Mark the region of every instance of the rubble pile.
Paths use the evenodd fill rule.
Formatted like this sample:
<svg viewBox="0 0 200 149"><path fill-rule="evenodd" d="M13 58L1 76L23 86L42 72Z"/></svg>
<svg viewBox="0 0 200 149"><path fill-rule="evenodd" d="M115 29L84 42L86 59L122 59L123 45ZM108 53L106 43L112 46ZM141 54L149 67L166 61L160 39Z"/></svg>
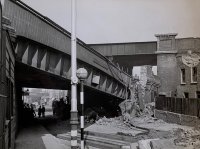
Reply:
<svg viewBox="0 0 200 149"><path fill-rule="evenodd" d="M117 134L120 135L133 136L137 138L139 144L140 140L159 140L157 141L150 141L149 146L160 147L162 148L163 146L168 147L167 145L171 145L170 146L169 148L176 149L174 148L181 149L199 149L200 147L200 132L199 130L192 127L187 126L183 126L175 124L170 124L159 119L149 116L152 114L145 114L141 115L138 117L129 117L130 115L126 113L125 115L118 117L112 118L108 118L104 117L98 120L95 124L96 124L95 129L99 128L96 126L100 126L103 131L106 127L106 131L108 131L117 130ZM134 129L137 128L143 128L149 131L146 133L139 135L133 132L138 130ZM128 117L128 121L124 121L124 117Z"/></svg>
<svg viewBox="0 0 200 149"><path fill-rule="evenodd" d="M120 117L110 118L108 118L104 117L98 120L98 122L97 120L95 124L98 125L109 127L113 129L114 129L118 130L117 134L129 135L130 136L135 136L135 131L134 133L135 128L136 127L134 127L129 123L124 122L124 121L122 116L118 116Z"/></svg>
<svg viewBox="0 0 200 149"><path fill-rule="evenodd" d="M174 141L177 146L186 147L194 146L193 147L193 148L197 148L199 149L200 147L200 133L199 131L195 129L189 130L177 129L179 130L175 131L174 137L175 136L177 137Z"/></svg>
<svg viewBox="0 0 200 149"><path fill-rule="evenodd" d="M124 107L120 105L120 107L122 110L122 115L124 123L131 123L131 121L133 121L137 119L137 120L141 120L139 121L150 123L148 122L153 122L157 121L158 123L157 119L152 117L154 114L154 110L155 104L154 102L146 104L144 109L145 110L141 111L138 104L136 103L138 102L128 102L125 104L130 104L126 106L126 109L122 108ZM158 121L161 122L161 120Z"/></svg>
<svg viewBox="0 0 200 149"><path fill-rule="evenodd" d="M150 102L152 103L147 103L145 106L145 108L143 112L144 115L153 116L154 114L155 102Z"/></svg>
<svg viewBox="0 0 200 149"><path fill-rule="evenodd" d="M97 121L96 122L97 125L103 125L115 127L124 129L128 129L126 124L124 122L122 117L120 116L121 117L109 118L104 117L100 119Z"/></svg>
<svg viewBox="0 0 200 149"><path fill-rule="evenodd" d="M149 123L156 124L160 124L160 125L165 123L167 123L163 121L163 120L148 116L149 115L141 115L143 116L132 118L131 120L131 124L139 126L139 125L144 124L151 124Z"/></svg>
<svg viewBox="0 0 200 149"><path fill-rule="evenodd" d="M100 128L100 132L106 128L106 131L110 131L114 130L118 132L117 134L135 136L136 133L133 132L138 130L136 129L142 129L139 131L149 132L135 137L139 140L157 139L157 141L149 141L152 142L148 145L159 146L157 145L163 146L162 145L166 146L165 143L171 144L172 149L174 146L187 149L191 148L195 148L200 149L200 126L199 130L195 129L192 129L192 127L183 126L175 124L171 124L167 123L162 120L153 117L154 115L155 102L152 102L155 100L151 97L152 93L155 95L154 93L160 83L152 73L147 66L143 68L142 74L140 79L137 77L133 78L133 82L129 89L130 89L130 97L119 104L121 111L121 116L113 118L106 118L105 116L101 118L95 122L95 126L92 128L95 129Z"/></svg>
<svg viewBox="0 0 200 149"><path fill-rule="evenodd" d="M130 89L130 95L128 99L119 104L119 106L121 110L122 115L126 118L124 118L127 122L127 115L129 114L131 118L135 117L139 117L142 115L146 115L153 116L154 114L154 110L155 104L154 99L156 95L157 89L160 83L159 82L158 78L155 78L157 77L153 75L152 67L150 66L142 66L141 69L140 77L138 76L137 75L132 78L132 83L129 89Z"/></svg>

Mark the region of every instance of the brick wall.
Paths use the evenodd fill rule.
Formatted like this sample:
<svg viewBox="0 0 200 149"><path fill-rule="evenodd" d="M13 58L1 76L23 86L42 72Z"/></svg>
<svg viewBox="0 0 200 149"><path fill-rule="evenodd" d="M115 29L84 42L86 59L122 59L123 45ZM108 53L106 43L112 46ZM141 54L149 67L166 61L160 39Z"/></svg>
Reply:
<svg viewBox="0 0 200 149"><path fill-rule="evenodd" d="M161 87L159 88L159 92L165 92L169 97L171 93L171 92L175 91L178 84L178 74L177 69L178 69L175 55L173 54L160 54L157 56L157 60L158 64L157 67L158 75L160 79L161 83Z"/></svg>
<svg viewBox="0 0 200 149"><path fill-rule="evenodd" d="M161 34L156 36L158 40L157 43L157 67L158 75L160 79L161 83L161 87L159 88L159 92L163 92L164 93L168 96L172 96L173 92L175 91L178 84L178 75L177 68L178 70L177 64L176 53L177 53L176 49L175 38L176 34Z"/></svg>

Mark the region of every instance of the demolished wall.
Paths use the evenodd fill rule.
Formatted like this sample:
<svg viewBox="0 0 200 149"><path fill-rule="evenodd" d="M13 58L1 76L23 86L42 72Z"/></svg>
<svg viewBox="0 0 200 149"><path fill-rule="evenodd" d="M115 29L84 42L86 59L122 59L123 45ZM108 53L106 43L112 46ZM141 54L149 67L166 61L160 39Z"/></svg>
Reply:
<svg viewBox="0 0 200 149"><path fill-rule="evenodd" d="M130 117L140 116L142 114L150 114L154 113L152 111L151 112L155 97L158 95L158 88L160 84L160 82L157 76L154 75L152 70L152 66L141 66L140 68L140 72L139 76L137 75L133 76L132 79L132 83L130 87L129 87L131 94L131 98L124 101L119 105L121 109L122 115L124 115L124 118L127 119Z"/></svg>

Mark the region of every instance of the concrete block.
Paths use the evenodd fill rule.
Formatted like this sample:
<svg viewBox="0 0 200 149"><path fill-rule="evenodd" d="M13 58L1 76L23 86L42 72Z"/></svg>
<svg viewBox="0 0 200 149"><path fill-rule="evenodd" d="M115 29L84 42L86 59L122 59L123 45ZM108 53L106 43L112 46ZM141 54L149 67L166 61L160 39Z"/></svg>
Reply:
<svg viewBox="0 0 200 149"><path fill-rule="evenodd" d="M151 149L150 142L154 140L159 140L157 137L156 139L152 139L140 140L138 141L138 145L139 149Z"/></svg>
<svg viewBox="0 0 200 149"><path fill-rule="evenodd" d="M200 118L196 117L196 120L195 127L200 128Z"/></svg>
<svg viewBox="0 0 200 149"><path fill-rule="evenodd" d="M130 145L130 149L138 149L138 143L137 142L135 143L131 143Z"/></svg>
<svg viewBox="0 0 200 149"><path fill-rule="evenodd" d="M179 114L171 112L167 112L167 121L168 123L172 123L181 124L181 114Z"/></svg>
<svg viewBox="0 0 200 149"><path fill-rule="evenodd" d="M122 146L121 149L131 149L131 146Z"/></svg>
<svg viewBox="0 0 200 149"><path fill-rule="evenodd" d="M167 112L166 111L158 110L155 109L154 113L156 118L161 119L166 122L167 122Z"/></svg>
<svg viewBox="0 0 200 149"><path fill-rule="evenodd" d="M195 126L197 122L197 117L193 116L185 115L181 115L181 125L191 126Z"/></svg>
<svg viewBox="0 0 200 149"><path fill-rule="evenodd" d="M174 140L172 139L163 139L159 140L154 140L150 141L150 143L151 149L176 149L176 147L174 143Z"/></svg>
<svg viewBox="0 0 200 149"><path fill-rule="evenodd" d="M199 118L195 116L186 115L170 112L160 110L156 110L155 108L154 113L154 114L156 118L164 120L166 122L170 123L174 123L182 125L190 126L195 127L199 127L200 123L200 118Z"/></svg>

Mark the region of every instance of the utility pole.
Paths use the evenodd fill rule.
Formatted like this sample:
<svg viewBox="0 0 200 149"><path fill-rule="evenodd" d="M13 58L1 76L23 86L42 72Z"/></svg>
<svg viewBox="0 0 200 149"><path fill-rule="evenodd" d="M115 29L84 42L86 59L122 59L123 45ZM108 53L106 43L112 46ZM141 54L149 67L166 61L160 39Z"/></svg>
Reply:
<svg viewBox="0 0 200 149"><path fill-rule="evenodd" d="M71 28L71 93L72 91L71 98L71 118L70 122L71 126L71 149L76 149L78 148L77 139L77 135L78 119L77 102L77 87L78 79L76 75L77 67L77 60L76 55L77 57L76 37L76 0L72 0L72 5L71 9L72 13L71 20L72 21Z"/></svg>

